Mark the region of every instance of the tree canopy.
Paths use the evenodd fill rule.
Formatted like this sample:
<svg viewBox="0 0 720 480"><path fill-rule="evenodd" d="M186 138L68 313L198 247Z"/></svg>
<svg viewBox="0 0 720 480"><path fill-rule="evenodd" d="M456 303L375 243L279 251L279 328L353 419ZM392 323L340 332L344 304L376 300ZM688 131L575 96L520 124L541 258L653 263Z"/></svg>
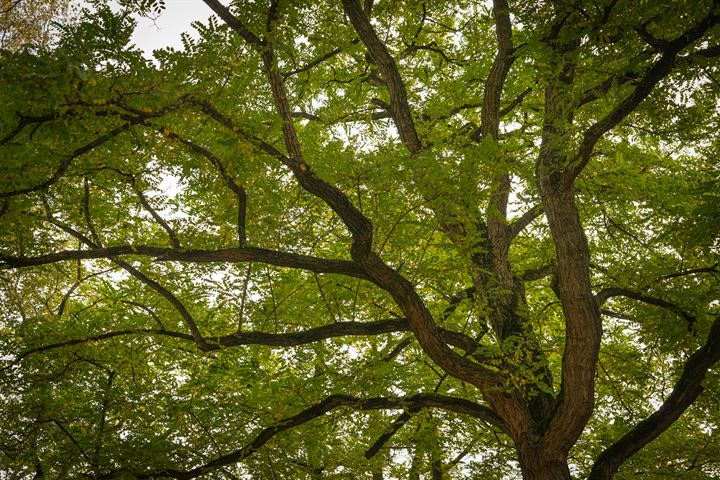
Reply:
<svg viewBox="0 0 720 480"><path fill-rule="evenodd" d="M139 15L156 15L183 5L155 0L91 1L59 25L56 39L26 37L0 49L0 473L1 478L414 479L718 478L720 474L720 349L720 2L712 0L439 1L204 1L216 15L193 24L196 34L183 36L183 49L157 49L150 59L130 40Z"/></svg>
<svg viewBox="0 0 720 480"><path fill-rule="evenodd" d="M7 50L16 50L25 46L48 46L55 35L53 23L62 21L64 16L69 15L69 0L0 0L0 49Z"/></svg>

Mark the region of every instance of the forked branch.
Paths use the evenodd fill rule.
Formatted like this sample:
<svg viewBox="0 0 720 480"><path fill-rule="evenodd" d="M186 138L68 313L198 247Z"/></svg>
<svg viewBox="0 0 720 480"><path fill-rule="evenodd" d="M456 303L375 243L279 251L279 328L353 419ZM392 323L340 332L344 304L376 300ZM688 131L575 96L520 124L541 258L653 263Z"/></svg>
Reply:
<svg viewBox="0 0 720 480"><path fill-rule="evenodd" d="M595 146L602 136L613 128L634 111L642 101L648 97L658 83L665 78L672 72L681 51L699 39L720 21L720 14L714 12L715 4L713 4L711 12L697 24L690 28L672 41L664 41L657 46L662 55L640 79L632 92L619 103L612 111L592 125L585 133L578 152L578 163L569 169L566 181L572 182L582 170L591 158Z"/></svg>
<svg viewBox="0 0 720 480"><path fill-rule="evenodd" d="M359 36L373 61L377 66L390 94L390 109L401 139L411 153L418 153L422 147L412 116L409 105L405 86L395 61L385 45L378 36L358 0L343 0L344 9Z"/></svg>
<svg viewBox="0 0 720 480"><path fill-rule="evenodd" d="M216 0L205 0L222 19L243 38L257 49L263 60L264 69L271 88L276 109L282 121L282 131L288 155L278 155L291 170L301 187L322 200L340 217L352 235L353 241L351 252L354 262L366 272L373 282L391 295L413 325L413 332L428 355L451 374L476 385L488 386L497 380L493 372L451 350L442 339L432 316L410 282L384 263L372 249L373 228L371 222L348 198L342 191L317 176L305 160L294 125L283 77L279 72L272 46L252 33L246 26L225 7ZM405 91L393 60L375 33L359 3L353 0L346 0L344 5L361 38L368 48L371 56L377 56L376 61L386 82L396 86L391 88L391 108L396 116L401 137L411 151L419 151L420 147L406 100Z"/></svg>

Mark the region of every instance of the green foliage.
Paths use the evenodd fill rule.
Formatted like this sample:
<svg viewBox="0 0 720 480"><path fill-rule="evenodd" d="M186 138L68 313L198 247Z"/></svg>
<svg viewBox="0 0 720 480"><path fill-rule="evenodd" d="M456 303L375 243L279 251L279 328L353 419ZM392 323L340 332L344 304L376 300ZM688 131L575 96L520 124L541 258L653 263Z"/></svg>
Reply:
<svg viewBox="0 0 720 480"><path fill-rule="evenodd" d="M432 392L483 404L483 392L443 371L407 329L373 335L344 335L295 346L233 345L203 353L190 339L186 316L169 297L182 304L209 342L238 333L289 334L344 322L371 322L405 317L394 297L374 283L338 272L321 273L256 261L184 262L144 255L106 256L14 269L7 258L129 245L172 249L178 254L243 246L337 260L351 260L352 233L326 203L303 187L278 157L288 155L285 133L259 51L216 18L195 22L181 49L158 49L150 60L131 40L139 15L160 15L176 2L132 0L111 8L106 2L90 1L47 49L0 49L0 256L6 264L0 272L0 471L12 478L130 478L147 472L187 471L253 444L264 429L278 427L278 433L240 460L208 472L204 478L379 478L427 478L438 460L445 478L520 478L520 466L508 432L469 415L438 409L341 407L286 430L283 423L331 395L396 398ZM496 220L507 226L540 203L536 164L548 126L546 93L569 58L575 61L574 82L563 97L574 110L573 123L558 125L558 158L578 150L586 130L627 98L661 54L642 41L638 28L668 42L701 20L711 2L618 2L605 20L598 2L513 2L515 61L503 88L499 138L470 139L481 123L484 88L497 51L493 12L481 4L463 1L379 2L372 7L373 25L397 63L424 149L413 155L402 144L386 107L391 96L338 2L278 2L279 16L269 23L264 2L232 2L235 14L272 46L294 116L294 126L310 172L341 191L373 225L372 249L414 287L438 326L480 343L475 353L451 348L502 375L498 390L530 398L559 397L567 330L556 282L554 239L543 215L513 237L507 256L513 278L507 288L478 259L492 266L488 225ZM655 410L671 392L689 356L702 345L719 310L720 210L717 60L684 52L672 71L635 110L599 141L574 187L589 246L592 290L619 288L640 292L660 304L617 295L603 304L603 340L597 371L594 413L568 458L573 472L586 477L599 453ZM703 393L670 429L628 461L615 478L715 478L719 471L718 371L708 372ZM498 303L516 294L513 312L523 328L504 339L492 323ZM405 411L410 417L371 459L365 453ZM511 181L508 215L493 203L500 178ZM559 18L567 19L555 41L578 46L560 55L547 41ZM247 194L245 244L238 237L239 188ZM689 50L716 45L720 37L716 27ZM591 102L585 96L606 82L608 86ZM168 296L131 270L159 282Z"/></svg>

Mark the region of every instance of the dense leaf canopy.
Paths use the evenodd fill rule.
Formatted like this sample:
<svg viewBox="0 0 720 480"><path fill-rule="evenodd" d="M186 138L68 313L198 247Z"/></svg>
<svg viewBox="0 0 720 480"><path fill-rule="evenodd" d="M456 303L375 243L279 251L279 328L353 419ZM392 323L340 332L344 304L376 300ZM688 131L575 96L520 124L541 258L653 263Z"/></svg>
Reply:
<svg viewBox="0 0 720 480"><path fill-rule="evenodd" d="M74 19L60 23L56 40L27 37L0 50L0 478L29 478L339 478L711 479L720 477L720 339L720 59L720 4L710 0L444 1L204 1L217 15L194 24L195 34L183 36L183 49L158 49L150 59L130 41L138 18L183 6L173 1L87 1Z"/></svg>
<svg viewBox="0 0 720 480"><path fill-rule="evenodd" d="M47 46L52 42L55 32L52 24L62 21L69 13L69 0L0 0L0 49L7 49L16 50L25 46Z"/></svg>

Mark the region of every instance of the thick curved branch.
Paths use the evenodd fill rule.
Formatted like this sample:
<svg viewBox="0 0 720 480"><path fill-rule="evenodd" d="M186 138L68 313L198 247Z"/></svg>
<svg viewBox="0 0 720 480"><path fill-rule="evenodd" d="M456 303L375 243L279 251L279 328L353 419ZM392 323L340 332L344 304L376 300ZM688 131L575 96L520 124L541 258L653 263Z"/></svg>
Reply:
<svg viewBox="0 0 720 480"><path fill-rule="evenodd" d="M565 180L572 183L588 162L593 152L595 145L603 135L620 123L623 119L633 112L640 103L649 96L653 89L658 83L669 75L675 66L680 52L685 48L699 39L711 28L720 21L720 14L710 12L702 21L685 32L674 40L664 42L660 48L662 55L642 77L638 82L632 93L623 99L611 112L591 126L585 133L577 155L578 163L568 169L568 176Z"/></svg>
<svg viewBox="0 0 720 480"><path fill-rule="evenodd" d="M490 73L485 83L483 105L481 116L481 127L471 134L471 138L476 141L485 138L497 139L499 131L500 111L500 100L509 71L516 58L513 54L512 29L508 4L505 0L493 0L493 9L498 47ZM518 103L522 101L524 94L519 97Z"/></svg>
<svg viewBox="0 0 720 480"><path fill-rule="evenodd" d="M291 253L281 252L261 248L247 247L240 247L214 250L188 250L138 245L126 245L84 250L69 250L33 257L20 257L0 255L0 269L10 269L49 264L69 260L111 258L126 255L151 256L156 262L175 261L193 263L207 263L220 262L233 263L258 262L276 266L302 269L320 273L335 273L368 280L368 275L353 262L345 260L332 260Z"/></svg>
<svg viewBox="0 0 720 480"><path fill-rule="evenodd" d="M344 9L357 33L366 47L371 58L377 66L390 94L390 109L401 139L411 153L417 153L423 148L414 124L407 98L407 92L395 61L385 45L379 38L358 0L343 0Z"/></svg>
<svg viewBox="0 0 720 480"><path fill-rule="evenodd" d="M599 352L602 329L600 313L592 293L589 268L589 249L572 191L568 189L551 191L555 187L551 184L542 186L543 204L556 248L557 272L557 293L561 301L565 322L566 342L563 354L561 389L555 409L542 439L543 447L551 451L568 451L580 435L593 410L594 400L595 371Z"/></svg>
<svg viewBox="0 0 720 480"><path fill-rule="evenodd" d="M354 321L338 322L297 332L275 334L260 332L241 332L223 336L215 339L207 339L222 347L229 347L254 344L261 345L283 347L295 346L312 343L326 339L347 336L377 335L387 333L411 331L412 326L408 319L401 318L369 322L358 322ZM478 341L463 333L445 329L439 329L440 335L446 343L484 360L478 351L481 347Z"/></svg>
<svg viewBox="0 0 720 480"><path fill-rule="evenodd" d="M536 281L557 273L557 266L555 262L551 262L532 269L527 270L520 275L521 280L525 282Z"/></svg>
<svg viewBox="0 0 720 480"><path fill-rule="evenodd" d="M502 153L494 156L490 160L497 164L495 173L491 178L491 188L489 201L485 212L487 229L487 243L489 250L487 260L479 265L480 269L490 269L497 289L508 292L513 292L513 277L508 255L513 232L507 221L507 210L511 185L511 178ZM485 83L480 127L470 135L471 140L478 141L485 139L496 142L499 138L500 110L500 102L509 71L515 59L513 52L512 27L509 8L505 0L493 0L493 13L498 47L490 73ZM515 315L513 295L494 295L490 300L492 311L491 325L501 340L518 333L521 327Z"/></svg>
<svg viewBox="0 0 720 480"><path fill-rule="evenodd" d="M639 423L625 435L602 452L596 460L590 473L589 480L608 480L612 478L622 464L628 459L670 427L695 400L703 390L702 383L708 370L714 366L720 359L720 315L714 322L704 345L693 353L687 361L682 374L676 383L671 394L655 412Z"/></svg>
<svg viewBox="0 0 720 480"><path fill-rule="evenodd" d="M326 339L347 336L353 336L376 335L410 330L410 323L405 319L391 319L372 322L338 322L297 332L289 333L240 332L217 338L216 342L223 347L254 344L281 347L297 346L322 341Z"/></svg>
<svg viewBox="0 0 720 480"><path fill-rule="evenodd" d="M140 479L147 479L161 477L166 477L187 480L196 478L223 466L235 464L250 456L258 450L277 434L321 417L336 409L343 407L359 411L365 411L385 409L406 409L412 411L417 411L426 408L437 408L477 418L504 429L504 424L496 414L489 408L468 400L437 394L419 394L408 397L380 397L364 399L342 394L336 394L328 397L318 403L259 432L254 439L240 449L217 458L189 471L167 470L135 475Z"/></svg>
<svg viewBox="0 0 720 480"><path fill-rule="evenodd" d="M344 193L317 176L303 158L294 128L291 124L292 120L292 112L288 116L290 124L287 128L293 132L286 144L290 143L294 146L290 157L285 154L272 145L244 130L231 119L222 113L209 102L205 101L194 101L207 115L251 143L263 152L274 158L291 170L302 188L325 202L341 219L353 236L354 244L353 248L357 251L369 252L372 241L372 227L371 223L358 208L354 206ZM285 110L289 111L283 83L274 88L281 90L277 95L280 99L285 101ZM283 80L275 78L276 83Z"/></svg>
<svg viewBox="0 0 720 480"><path fill-rule="evenodd" d="M521 233L524 229L543 214L543 208L541 204L537 204L531 208L518 218L512 222L509 226L510 227L509 234L511 239L515 237Z"/></svg>
<svg viewBox="0 0 720 480"><path fill-rule="evenodd" d="M265 45L265 42L253 33L218 0L203 0L230 28L239 33L242 38L249 43L256 46L261 46Z"/></svg>
<svg viewBox="0 0 720 480"><path fill-rule="evenodd" d="M514 62L511 19L507 0L493 0L493 11L498 49L485 85L480 128L471 134L471 139L477 141L484 139L498 140L500 119L500 101L509 70ZM491 268L499 289L512 291L513 287L512 275L508 255L513 230L507 223L507 209L511 187L511 179L506 167L499 167L498 175L493 178L487 215L487 223L488 243L490 248ZM493 322L493 327L502 340L515 331L514 324L510 321L512 305L508 305L509 296L493 299L496 321ZM497 157L495 161L502 163Z"/></svg>
<svg viewBox="0 0 720 480"><path fill-rule="evenodd" d="M556 44L553 39L553 47L558 58L559 68L556 78L550 80L545 90L545 115L540 153L536 165L536 177L540 195L555 247L557 267L557 282L550 283L557 286L553 289L561 300L565 322L565 344L562 363L560 393L557 397L555 406L549 417L538 448L548 452L567 452L579 437L592 413L594 404L595 371L598 358L602 330L600 314L591 289L589 263L590 253L571 184L562 182L562 171L567 158L564 153L566 139L564 129L572 123L574 112L569 101L571 86L574 80L575 62L572 56L566 54L578 47L577 41ZM565 18L557 22L558 34Z"/></svg>

